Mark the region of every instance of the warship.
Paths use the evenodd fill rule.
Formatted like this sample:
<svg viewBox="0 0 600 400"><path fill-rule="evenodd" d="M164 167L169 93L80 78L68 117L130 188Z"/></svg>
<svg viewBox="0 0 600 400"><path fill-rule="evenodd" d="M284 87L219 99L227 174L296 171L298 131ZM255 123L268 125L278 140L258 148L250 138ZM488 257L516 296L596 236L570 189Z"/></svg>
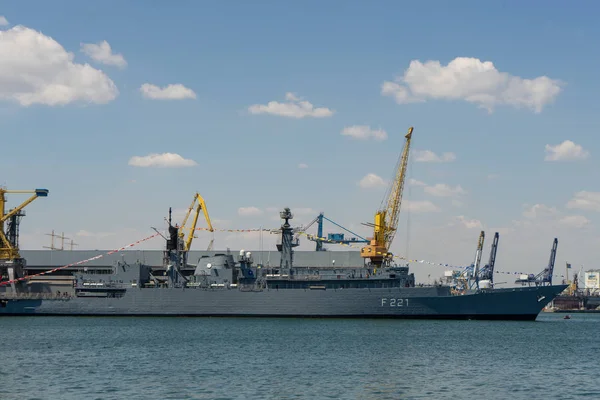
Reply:
<svg viewBox="0 0 600 400"><path fill-rule="evenodd" d="M497 288L493 284L494 261L480 269L482 239L472 269L467 269L449 284L417 285L408 264L396 264L397 258L389 250L397 225L412 129L410 127L397 170L397 174L383 207L375 215L372 236L359 252L363 264L338 266L333 263L318 266L294 265L295 248L299 245L298 230L290 225L294 215L288 207L279 212L283 224L275 231L279 236L277 247L279 265L273 266L255 262L252 252L241 250L233 254L229 251L202 256L190 261L190 247L199 213L203 211L212 230L203 198L197 194L198 203L192 226L186 239L183 225L174 227L170 208L161 265L153 266L139 260L135 262L117 261L109 268L89 268L82 265L70 269L64 279L70 283L59 285L50 279L34 279L27 276L27 264L18 252L18 221L22 206L4 214L4 192L0 193L1 207L0 223L8 222L7 235L1 225L0 233L2 256L0 260L0 316L21 315L59 316L176 316L392 318L519 320L535 320L542 309L564 290L566 285L552 285L552 263L535 279L530 279L525 287ZM63 268L56 268L38 275L51 276ZM32 196L46 196L49 191L39 190Z"/></svg>

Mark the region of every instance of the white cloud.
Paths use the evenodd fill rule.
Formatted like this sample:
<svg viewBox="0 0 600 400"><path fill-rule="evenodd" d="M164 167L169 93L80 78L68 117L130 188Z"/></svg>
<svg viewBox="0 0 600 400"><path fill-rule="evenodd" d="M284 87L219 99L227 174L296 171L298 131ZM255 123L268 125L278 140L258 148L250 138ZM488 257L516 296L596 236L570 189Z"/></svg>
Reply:
<svg viewBox="0 0 600 400"><path fill-rule="evenodd" d="M555 207L550 207L546 205L542 204L536 204L530 207L529 207L522 213L525 218L531 219L548 217L557 215L558 211Z"/></svg>
<svg viewBox="0 0 600 400"><path fill-rule="evenodd" d="M526 107L537 113L541 112L544 106L552 102L562 90L563 83L543 76L532 79L526 79L497 70L493 63L489 61L483 62L477 58L457 57L445 66L441 65L440 61L427 61L423 63L417 60L411 61L403 76L397 77L394 82L386 81L382 84L381 94L394 97L397 103L401 104L419 102L423 102L429 99L462 100L472 103L491 112L498 105L509 105L517 108Z"/></svg>
<svg viewBox="0 0 600 400"><path fill-rule="evenodd" d="M560 219L559 221L560 223L570 227L577 228L582 228L588 225L589 225L590 221L585 217L580 215L569 215L571 216L566 216Z"/></svg>
<svg viewBox="0 0 600 400"><path fill-rule="evenodd" d="M545 149L546 153L545 160L548 161L560 161L581 160L589 158L589 152L583 149L582 145L578 145L573 142L569 140L566 140L561 143L556 145L552 145L546 144Z"/></svg>
<svg viewBox="0 0 600 400"><path fill-rule="evenodd" d="M0 15L0 26L8 26L9 24L8 20L4 17L5 16Z"/></svg>
<svg viewBox="0 0 600 400"><path fill-rule="evenodd" d="M15 101L22 106L29 106L35 104L42 104L51 106L64 105L75 102L95 103L102 104L110 102L118 96L119 92L114 83L105 73L86 64L73 63L74 57L73 53L66 51L60 44L50 37L29 28L19 25L5 31L0 31L0 99Z"/></svg>
<svg viewBox="0 0 600 400"><path fill-rule="evenodd" d="M162 88L152 84L145 83L140 86L140 91L145 98L156 100L172 100L195 99L197 97L194 91L181 84L170 84Z"/></svg>
<svg viewBox="0 0 600 400"><path fill-rule="evenodd" d="M113 53L110 44L105 40L96 44L92 43L81 43L81 51L92 59L102 64L116 66L120 68L123 68L127 66L127 63L122 54L118 53Z"/></svg>
<svg viewBox="0 0 600 400"><path fill-rule="evenodd" d="M488 180L492 180L497 179L501 176L498 174L489 174L487 177Z"/></svg>
<svg viewBox="0 0 600 400"><path fill-rule="evenodd" d="M447 162L451 162L456 160L456 155L451 152L446 152L439 156L433 152L429 150L425 150L421 151L417 150L413 153L415 153L415 158L414 158L416 162L434 162L438 163Z"/></svg>
<svg viewBox="0 0 600 400"><path fill-rule="evenodd" d="M524 210L523 215L528 221L517 221L516 224L520 226L525 226L534 224L558 222L560 224L573 228L582 228L590 224L590 222L586 217L579 215L565 215L555 207L551 207L543 204L536 204Z"/></svg>
<svg viewBox="0 0 600 400"><path fill-rule="evenodd" d="M248 206L250 207L242 207L238 208L238 215L243 216L256 216L261 215L264 213L259 208L252 206Z"/></svg>
<svg viewBox="0 0 600 400"><path fill-rule="evenodd" d="M298 168L303 169L309 168L308 167L308 165L304 163L300 163L299 165L298 163Z"/></svg>
<svg viewBox="0 0 600 400"><path fill-rule="evenodd" d="M480 220L474 219L469 219L462 215L460 216L455 217L456 222L462 225L466 228L468 229L472 229L476 228L480 229L484 228Z"/></svg>
<svg viewBox="0 0 600 400"><path fill-rule="evenodd" d="M333 115L334 111L328 108L323 107L319 108L315 108L311 103L305 100L302 100L292 93L288 92L285 99L289 102L282 103L275 101L271 101L265 105L256 104L249 106L248 111L252 114L269 114L287 117L296 118L313 117L318 118L329 117Z"/></svg>
<svg viewBox="0 0 600 400"><path fill-rule="evenodd" d="M436 184L432 186L426 186L423 190L427 193L437 197L452 197L466 194L466 192L459 184L453 188L446 184Z"/></svg>
<svg viewBox="0 0 600 400"><path fill-rule="evenodd" d="M141 167L192 167L198 164L193 160L184 158L178 154L172 153L164 153L160 154L152 153L146 156L137 156L131 157L128 164L132 166Z"/></svg>
<svg viewBox="0 0 600 400"><path fill-rule="evenodd" d="M383 187L387 186L387 182L382 178L375 174L371 173L369 173L361 179L358 183L358 185L362 188L374 188Z"/></svg>
<svg viewBox="0 0 600 400"><path fill-rule="evenodd" d="M409 185L418 186L426 186L426 183L423 182L412 178L410 178L408 182Z"/></svg>
<svg viewBox="0 0 600 400"><path fill-rule="evenodd" d="M600 192L581 191L576 193L571 200L569 200L566 207L570 209L576 209L596 211L600 211Z"/></svg>
<svg viewBox="0 0 600 400"><path fill-rule="evenodd" d="M352 126L346 127L341 131L341 135L352 137L352 138L362 140L366 140L372 138L375 140L380 141L386 140L388 136L385 130L379 129L375 130L365 125L354 125Z"/></svg>
<svg viewBox="0 0 600 400"><path fill-rule="evenodd" d="M416 201L404 200L401 206L403 210L419 213L437 212L441 211L439 207L434 204L430 201L426 200L420 201Z"/></svg>

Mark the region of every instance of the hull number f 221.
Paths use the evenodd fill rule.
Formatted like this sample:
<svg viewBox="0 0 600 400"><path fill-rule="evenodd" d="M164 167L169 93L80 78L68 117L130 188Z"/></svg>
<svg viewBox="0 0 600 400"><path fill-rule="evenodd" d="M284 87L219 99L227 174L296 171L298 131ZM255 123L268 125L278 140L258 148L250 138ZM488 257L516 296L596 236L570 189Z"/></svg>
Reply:
<svg viewBox="0 0 600 400"><path fill-rule="evenodd" d="M409 299L405 298L389 298L391 299L386 298L382 298L381 301L381 306L398 307L403 307L408 306L409 302Z"/></svg>

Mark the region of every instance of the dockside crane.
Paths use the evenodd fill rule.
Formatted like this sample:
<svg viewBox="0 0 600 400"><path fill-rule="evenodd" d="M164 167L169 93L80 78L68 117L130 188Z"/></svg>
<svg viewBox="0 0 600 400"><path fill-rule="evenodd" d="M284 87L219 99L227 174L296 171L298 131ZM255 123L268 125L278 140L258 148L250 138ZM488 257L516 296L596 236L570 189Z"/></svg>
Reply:
<svg viewBox="0 0 600 400"><path fill-rule="evenodd" d="M399 219L402 197L409 155L410 144L414 127L410 127L405 137L405 145L397 164L396 169L396 175L385 198L380 208L375 214L374 223L367 223L363 225L373 227L373 237L369 238L369 243L361 248L360 254L363 259L369 259L372 266L376 268L383 266L389 266L393 259L393 254L389 250L395 236Z"/></svg>
<svg viewBox="0 0 600 400"><path fill-rule="evenodd" d="M193 200L179 228L179 236L183 241L184 251L189 251L193 240L196 236L194 235L201 209L208 226L208 231L214 232L214 230L207 210L205 201L199 193L195 193ZM187 238L185 238L185 234L186 224L192 212L194 212L193 220L189 230Z"/></svg>
<svg viewBox="0 0 600 400"><path fill-rule="evenodd" d="M537 286L551 286L552 284L553 271L555 263L556 256L558 243L558 239L554 237L553 245L550 254L548 265L544 270L536 275L532 274L526 275L521 275L514 283L530 284L528 285L534 284Z"/></svg>
<svg viewBox="0 0 600 400"><path fill-rule="evenodd" d="M479 284L479 280L480 266L483 248L485 236L485 232L481 231L479 236L478 243L475 255L475 259L473 265L470 278L472 278L471 282L471 286L475 286L478 288Z"/></svg>
<svg viewBox="0 0 600 400"><path fill-rule="evenodd" d="M24 190L8 190L0 187L0 279L6 273L10 279L20 277L26 264L24 259L20 256L19 249L19 227L21 218L25 215L23 209L39 197L47 197L49 192L47 189ZM6 212L6 194L32 194L29 198L18 206Z"/></svg>
<svg viewBox="0 0 600 400"><path fill-rule="evenodd" d="M493 277L495 264L498 245L499 239L499 233L495 231L493 242L491 247L490 256L488 263L480 270L478 280L481 285L485 280L489 282L490 287L493 287Z"/></svg>
<svg viewBox="0 0 600 400"><path fill-rule="evenodd" d="M307 234L307 239L316 242L316 251L324 251L323 243L332 244L341 244L364 243L369 243L368 240L353 232L328 218L324 216L324 213L321 213L303 229L306 230L316 223L317 223L317 236ZM355 236L350 238L345 238L343 233L328 233L326 238L323 235L323 224L324 220L329 221L329 222Z"/></svg>

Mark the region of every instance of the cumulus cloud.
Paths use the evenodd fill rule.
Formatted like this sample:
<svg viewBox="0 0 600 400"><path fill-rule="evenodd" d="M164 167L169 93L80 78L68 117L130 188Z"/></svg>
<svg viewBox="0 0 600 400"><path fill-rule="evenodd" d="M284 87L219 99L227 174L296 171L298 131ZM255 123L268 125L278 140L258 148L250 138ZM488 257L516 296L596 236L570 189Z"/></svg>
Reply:
<svg viewBox="0 0 600 400"><path fill-rule="evenodd" d="M417 162L433 162L438 163L447 162L451 162L456 160L456 155L451 152L445 152L439 156L435 153L429 150L416 150L414 160Z"/></svg>
<svg viewBox="0 0 600 400"><path fill-rule="evenodd" d="M558 80L551 79L546 76L541 76L531 79L527 79L504 72L500 72L491 61L482 61L476 58L462 57L457 57L445 66L438 61L429 60L423 63L417 60L411 61L403 76L398 77L392 82L387 80L382 84L381 93L386 96L391 96L400 104L422 102L430 99L435 100L464 100L492 112L495 106L506 105L518 108L526 107L539 114L545 106L553 101L562 90L563 83Z"/></svg>
<svg viewBox="0 0 600 400"><path fill-rule="evenodd" d="M408 184L410 185L417 186L428 186L424 182L411 178L408 180Z"/></svg>
<svg viewBox="0 0 600 400"><path fill-rule="evenodd" d="M550 207L544 204L536 204L529 207L522 213L525 218L531 219L547 217L557 215L558 211L555 207Z"/></svg>
<svg viewBox="0 0 600 400"><path fill-rule="evenodd" d="M423 190L427 193L437 197L453 197L466 194L466 191L459 185L452 187L446 184L436 184L432 186L426 186Z"/></svg>
<svg viewBox="0 0 600 400"><path fill-rule="evenodd" d="M472 229L476 228L481 229L483 228L483 225L480 220L474 219L470 219L462 215L460 216L455 217L456 222L462 225L466 228L468 229Z"/></svg>
<svg viewBox="0 0 600 400"><path fill-rule="evenodd" d="M581 191L576 193L571 200L569 200L566 207L570 209L577 209L595 211L600 211L600 192Z"/></svg>
<svg viewBox="0 0 600 400"><path fill-rule="evenodd" d="M579 215L572 215L570 216L566 216L560 219L559 222L564 225L575 228L582 228L588 225L590 222L586 217Z"/></svg>
<svg viewBox="0 0 600 400"><path fill-rule="evenodd" d="M198 165L194 160L184 158L180 155L175 153L164 153L160 154L156 153L152 153L146 156L137 156L131 157L128 164L137 167L163 167L161 168L169 167L173 168L178 167L190 167Z"/></svg>
<svg viewBox="0 0 600 400"><path fill-rule="evenodd" d="M364 125L355 125L346 127L341 131L341 135L352 137L352 138L362 140L373 139L379 141L385 140L388 136L385 130L379 129L373 129L368 126Z"/></svg>
<svg viewBox="0 0 600 400"><path fill-rule="evenodd" d="M442 210L430 201L426 200L414 201L404 200L402 204L402 209L407 211L419 213L438 212Z"/></svg>
<svg viewBox="0 0 600 400"><path fill-rule="evenodd" d="M118 53L113 53L110 44L105 40L98 43L81 43L81 51L95 61L107 65L116 66L120 68L123 68L127 66L127 63L122 54Z"/></svg>
<svg viewBox="0 0 600 400"><path fill-rule="evenodd" d="M589 157L589 152L583 149L582 145L578 145L573 142L569 140L566 140L561 143L556 145L552 145L546 144L545 149L546 153L545 160L548 161L562 161L581 160L585 159Z"/></svg>
<svg viewBox="0 0 600 400"><path fill-rule="evenodd" d="M303 169L309 168L308 167L308 165L304 163L300 163L299 165L298 163L298 168Z"/></svg>
<svg viewBox="0 0 600 400"><path fill-rule="evenodd" d="M266 105L256 104L249 106L248 111L252 114L268 114L294 118L314 117L315 118L331 117L333 115L334 111L328 108L322 107L315 108L313 104L305 100L299 98L294 94L289 92L285 95L287 102L282 103L275 101L269 101Z"/></svg>
<svg viewBox="0 0 600 400"><path fill-rule="evenodd" d="M557 223L567 227L580 229L590 224L590 222L586 217L579 215L565 215L555 207L548 206L544 204L536 204L532 206L525 206L527 207L523 214L526 219L525 221L516 221L516 225L525 226L538 225L541 223ZM600 207L600 202L598 204Z"/></svg>
<svg viewBox="0 0 600 400"><path fill-rule="evenodd" d="M3 26L8 26L9 24L8 20L4 17L5 16L0 15L0 27Z"/></svg>
<svg viewBox="0 0 600 400"><path fill-rule="evenodd" d="M181 84L170 84L162 88L158 86L149 83L145 83L140 86L140 91L145 98L156 100L172 100L195 99L197 97L194 91Z"/></svg>
<svg viewBox="0 0 600 400"><path fill-rule="evenodd" d="M253 206L248 206L250 207L242 207L238 208L238 215L243 216L255 216L262 215L263 211L258 208Z"/></svg>
<svg viewBox="0 0 600 400"><path fill-rule="evenodd" d="M35 104L42 104L52 106L64 105L75 102L79 102L103 104L112 101L118 96L119 92L114 83L105 73L86 64L75 63L73 53L66 51L61 44L50 37L32 29L20 25L4 31L0 31L0 99L14 101L23 106L29 106Z"/></svg>
<svg viewBox="0 0 600 400"><path fill-rule="evenodd" d="M371 173L369 173L361 179L358 183L358 185L362 188L374 188L383 187L387 186L387 182L382 178L375 174Z"/></svg>

